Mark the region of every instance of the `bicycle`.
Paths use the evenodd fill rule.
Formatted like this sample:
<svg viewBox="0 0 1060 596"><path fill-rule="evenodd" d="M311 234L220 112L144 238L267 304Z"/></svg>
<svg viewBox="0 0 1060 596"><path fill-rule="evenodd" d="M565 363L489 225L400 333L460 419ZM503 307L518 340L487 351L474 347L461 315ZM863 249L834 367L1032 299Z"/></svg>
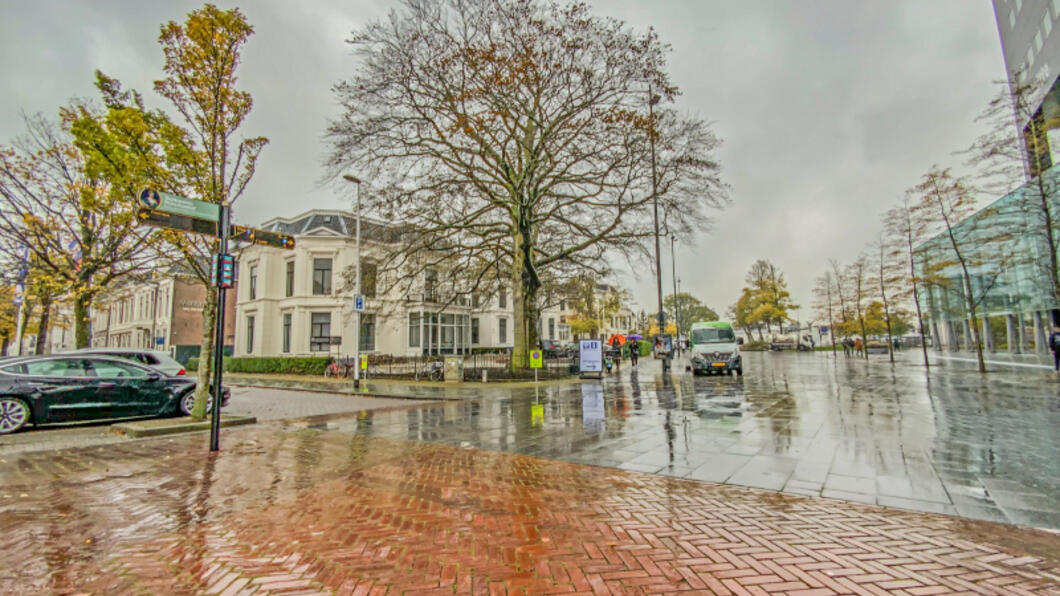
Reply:
<svg viewBox="0 0 1060 596"><path fill-rule="evenodd" d="M421 377L431 381L441 381L444 377L444 364L440 361L432 361L432 362L425 363L424 369L417 371L416 378L418 381Z"/></svg>
<svg viewBox="0 0 1060 596"><path fill-rule="evenodd" d="M324 371L324 376L326 377L341 376L347 378L350 376L353 365L350 359L347 358L343 359L336 358L329 362Z"/></svg>

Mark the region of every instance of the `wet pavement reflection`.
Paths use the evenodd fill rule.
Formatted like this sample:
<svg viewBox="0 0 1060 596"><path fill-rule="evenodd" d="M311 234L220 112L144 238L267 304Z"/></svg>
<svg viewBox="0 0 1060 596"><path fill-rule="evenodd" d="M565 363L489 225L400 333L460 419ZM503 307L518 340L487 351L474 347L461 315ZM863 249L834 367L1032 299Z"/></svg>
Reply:
<svg viewBox="0 0 1060 596"><path fill-rule="evenodd" d="M597 381L497 392L478 400L275 423L225 431L221 453L207 454L204 434L0 457L0 593L196 594L354 593L667 593L685 589L705 593L889 593L903 588L912 593L1057 594L1060 589L1060 534L911 511L941 512L1056 528L1056 461L1056 388L1043 393L1044 379L998 375L982 379L944 370L927 377L913 368L834 362L820 355L748 354L743 378L653 375L650 365Z"/></svg>
<svg viewBox="0 0 1060 596"><path fill-rule="evenodd" d="M1040 373L993 373L984 377L956 368L934 368L929 376L914 363L867 363L819 353L747 353L745 377L695 376L683 371L661 376L657 362L643 361L636 372L627 366L600 381L519 389L475 401L365 415L367 420L333 420L326 427L339 431L486 449L644 472L1054 529L1060 527L1060 382Z"/></svg>

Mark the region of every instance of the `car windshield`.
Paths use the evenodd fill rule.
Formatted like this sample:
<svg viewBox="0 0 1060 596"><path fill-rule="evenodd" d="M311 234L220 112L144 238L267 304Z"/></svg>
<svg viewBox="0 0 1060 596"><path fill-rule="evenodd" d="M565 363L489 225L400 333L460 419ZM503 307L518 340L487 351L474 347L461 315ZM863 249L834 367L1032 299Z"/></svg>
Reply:
<svg viewBox="0 0 1060 596"><path fill-rule="evenodd" d="M692 344L713 343L730 343L736 340L732 328L720 328L708 327L706 328L700 328L692 330Z"/></svg>

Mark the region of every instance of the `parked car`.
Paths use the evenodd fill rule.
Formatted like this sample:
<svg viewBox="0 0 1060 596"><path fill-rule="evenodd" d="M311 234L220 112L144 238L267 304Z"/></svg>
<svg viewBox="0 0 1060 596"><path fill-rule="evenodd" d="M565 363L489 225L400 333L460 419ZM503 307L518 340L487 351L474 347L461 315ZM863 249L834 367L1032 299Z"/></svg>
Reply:
<svg viewBox="0 0 1060 596"><path fill-rule="evenodd" d="M150 416L189 415L194 402L195 381L185 376L168 376L153 368L125 359L108 356L74 352L57 355L7 358L0 363L0 435L16 432L29 424L37 425L53 423ZM222 393L222 407L228 404L229 392L226 388Z"/></svg>
<svg viewBox="0 0 1060 596"><path fill-rule="evenodd" d="M869 340L865 345L865 349L866 353L888 354L889 350L886 341Z"/></svg>
<svg viewBox="0 0 1060 596"><path fill-rule="evenodd" d="M165 353L147 349L125 348L82 348L78 353L107 355L131 360L159 370L170 376L182 376L187 373L182 364Z"/></svg>
<svg viewBox="0 0 1060 596"><path fill-rule="evenodd" d="M557 358L563 356L565 351L564 347L558 342L550 340L541 340L540 345L544 358Z"/></svg>

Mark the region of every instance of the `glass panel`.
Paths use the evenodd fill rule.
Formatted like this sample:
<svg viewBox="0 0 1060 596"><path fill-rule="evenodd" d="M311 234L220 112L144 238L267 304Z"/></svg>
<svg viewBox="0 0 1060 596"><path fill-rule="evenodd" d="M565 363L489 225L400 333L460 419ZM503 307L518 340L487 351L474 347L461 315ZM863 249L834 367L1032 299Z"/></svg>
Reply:
<svg viewBox="0 0 1060 596"><path fill-rule="evenodd" d="M327 295L331 293L332 289L332 260L329 258L317 258L313 260L313 295Z"/></svg>
<svg viewBox="0 0 1060 596"><path fill-rule="evenodd" d="M148 371L131 364L99 360L89 360L88 362L96 377L108 378L125 377L143 377L147 375Z"/></svg>
<svg viewBox="0 0 1060 596"><path fill-rule="evenodd" d="M311 313L310 346L310 351L327 351L330 346L330 338L331 332L330 327L331 317L331 313Z"/></svg>

